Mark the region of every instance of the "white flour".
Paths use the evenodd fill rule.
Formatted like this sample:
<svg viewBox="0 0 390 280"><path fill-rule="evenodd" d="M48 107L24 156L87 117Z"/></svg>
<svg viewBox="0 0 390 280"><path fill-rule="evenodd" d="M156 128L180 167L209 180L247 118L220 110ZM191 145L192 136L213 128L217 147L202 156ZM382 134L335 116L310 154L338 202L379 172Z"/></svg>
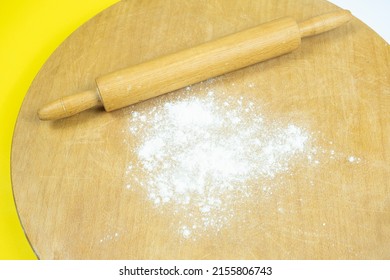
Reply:
<svg viewBox="0 0 390 280"><path fill-rule="evenodd" d="M311 146L311 135L307 130L292 123L284 124L277 120L268 120L254 108L254 103L243 96L238 98L226 96L219 99L215 97L216 92L207 88L203 94L192 93L192 87L187 87L187 92L178 97L175 101L166 102L154 107L141 110L134 106L130 117L128 131L139 144L134 152L137 160L128 164L126 172L128 180L124 188L134 190L133 186L139 186L145 189L149 200L157 208L165 209L169 206L172 215L183 217L177 226L182 237L186 239L194 239L201 234L216 232L228 224L230 219L236 214L233 205L245 202L252 194L253 188L259 188L266 192L272 192L269 187L254 182L270 181L277 176L288 173L297 159L304 159L306 163L319 164L313 157L314 150ZM134 170L145 176L136 178L132 176ZM355 162L357 159L350 157L349 162ZM248 86L253 89L253 83Z"/></svg>

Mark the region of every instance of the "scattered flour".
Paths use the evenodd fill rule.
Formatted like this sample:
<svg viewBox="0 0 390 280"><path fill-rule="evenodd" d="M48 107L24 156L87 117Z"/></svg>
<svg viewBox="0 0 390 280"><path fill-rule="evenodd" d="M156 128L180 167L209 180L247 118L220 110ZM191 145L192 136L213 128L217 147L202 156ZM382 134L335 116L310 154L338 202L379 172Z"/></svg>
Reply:
<svg viewBox="0 0 390 280"><path fill-rule="evenodd" d="M358 163L362 160L360 158L353 156L349 156L347 159L349 163Z"/></svg>
<svg viewBox="0 0 390 280"><path fill-rule="evenodd" d="M307 164L320 164L314 157L317 151L311 145L312 135L307 130L293 123L284 124L277 120L267 120L254 106L254 102L243 97L234 97L216 98L216 89L208 89L202 94L195 94L189 86L183 93L173 101L163 102L156 106L141 110L133 107L129 117L128 134L139 143L135 151L136 161L129 163L125 171L129 182L126 183L126 189L133 189L138 185L145 189L148 198L155 207L169 206L173 215L180 215L184 217L178 224L178 232L185 239L194 239L202 233L219 232L235 214L234 206L245 201L253 192L254 187L272 195L272 187L257 183L271 180L278 176L290 173L297 160L304 159ZM134 170L145 175L138 178L131 176ZM358 158L348 157L349 162L356 162ZM248 88L254 88L254 84L250 83ZM335 155L333 149L330 154Z"/></svg>

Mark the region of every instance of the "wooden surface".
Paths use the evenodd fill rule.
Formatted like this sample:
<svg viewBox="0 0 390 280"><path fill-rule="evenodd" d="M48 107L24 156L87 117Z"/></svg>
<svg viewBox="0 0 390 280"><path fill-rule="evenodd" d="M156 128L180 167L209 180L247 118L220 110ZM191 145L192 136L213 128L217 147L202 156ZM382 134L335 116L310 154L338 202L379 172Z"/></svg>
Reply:
<svg viewBox="0 0 390 280"><path fill-rule="evenodd" d="M41 122L35 113L42 105L61 96L93 88L95 77L166 54L173 52L280 17L291 16L299 21L337 9L334 5L321 0L291 1L156 1L123 1L100 14L79 29L61 45L42 68L32 85L23 103L15 130L12 153L12 177L15 199L23 227L38 257L45 259L323 259L390 259L390 60L388 44L357 19L334 31L304 40L300 49L288 55L229 74L210 85L220 101L227 96L217 94L222 87L230 98L250 98L266 118L280 120L281 125L293 123L310 131L317 149L315 163L306 166L303 162L286 176L278 176L269 182L273 188L266 195L253 189L253 194L218 232L208 232L193 238L183 238L178 229L178 222L188 217L185 213L175 212L168 206L162 210L151 203L140 185L129 191L126 187L128 178L125 174L129 161L134 161L138 142L123 133L128 129L131 110L147 110L170 100L182 91L142 103L132 108L107 113L97 110L82 113L74 117L54 122ZM195 94L202 85L194 85L191 93ZM249 91L248 84L257 86ZM133 173L133 177L144 175Z"/></svg>

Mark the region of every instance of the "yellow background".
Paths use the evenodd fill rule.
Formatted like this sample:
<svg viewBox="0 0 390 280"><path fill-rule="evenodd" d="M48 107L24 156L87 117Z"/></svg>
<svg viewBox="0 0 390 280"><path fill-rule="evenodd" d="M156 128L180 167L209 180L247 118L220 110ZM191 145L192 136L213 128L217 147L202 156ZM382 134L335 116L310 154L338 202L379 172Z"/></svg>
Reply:
<svg viewBox="0 0 390 280"><path fill-rule="evenodd" d="M119 0L62 0L58 1L48 0L5 0L0 2L0 136L0 250L0 259L37 259L34 254L25 236L17 215L13 198L10 174L10 155L13 131L20 106L27 91L36 74L51 54L74 30L98 13Z"/></svg>

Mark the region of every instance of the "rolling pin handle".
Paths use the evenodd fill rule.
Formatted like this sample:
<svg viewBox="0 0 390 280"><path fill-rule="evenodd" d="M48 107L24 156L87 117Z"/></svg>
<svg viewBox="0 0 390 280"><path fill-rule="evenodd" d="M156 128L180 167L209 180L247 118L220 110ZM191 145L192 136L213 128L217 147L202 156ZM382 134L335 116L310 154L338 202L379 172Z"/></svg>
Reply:
<svg viewBox="0 0 390 280"><path fill-rule="evenodd" d="M313 36L336 28L351 20L353 16L350 11L346 10L342 10L333 12L314 17L302 22L298 23L298 25L301 34L301 38Z"/></svg>
<svg viewBox="0 0 390 280"><path fill-rule="evenodd" d="M102 105L98 94L96 90L90 90L73 95L61 98L50 103L46 105L38 111L38 115L39 119L44 120L55 120L67 117L72 116L78 113L91 108Z"/></svg>

